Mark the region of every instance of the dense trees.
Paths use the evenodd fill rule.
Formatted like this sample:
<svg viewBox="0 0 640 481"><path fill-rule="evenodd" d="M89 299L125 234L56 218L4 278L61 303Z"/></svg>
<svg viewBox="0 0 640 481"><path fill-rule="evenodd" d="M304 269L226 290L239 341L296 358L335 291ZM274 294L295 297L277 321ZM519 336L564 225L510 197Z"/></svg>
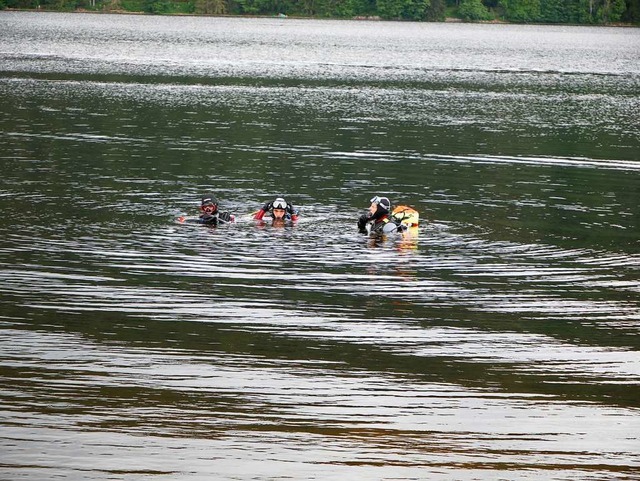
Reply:
<svg viewBox="0 0 640 481"><path fill-rule="evenodd" d="M500 19L512 22L527 23L531 22L548 23L597 24L605 24L623 21L639 23L640 19L639 13L640 7L640 0L498 0L494 1L480 0L459 0L458 16L464 20L478 21L491 18Z"/></svg>
<svg viewBox="0 0 640 481"><path fill-rule="evenodd" d="M608 23L620 21L626 9L625 0L500 0L499 4L504 10L504 17L511 21L528 22L573 23Z"/></svg>
<svg viewBox="0 0 640 481"><path fill-rule="evenodd" d="M456 17L464 21L502 20L512 22L568 23L577 24L606 24L618 22L640 23L640 0L0 0L0 8L36 8L58 10L111 10L140 11L157 14L168 13L190 13L216 15L286 15L341 18L368 17L395 20L432 21L444 20L446 16Z"/></svg>

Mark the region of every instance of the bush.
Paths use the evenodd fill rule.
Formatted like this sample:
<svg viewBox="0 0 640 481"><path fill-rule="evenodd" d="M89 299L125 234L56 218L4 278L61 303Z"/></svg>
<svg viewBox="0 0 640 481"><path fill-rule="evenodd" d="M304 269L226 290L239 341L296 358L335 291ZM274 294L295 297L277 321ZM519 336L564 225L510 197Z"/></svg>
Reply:
<svg viewBox="0 0 640 481"><path fill-rule="evenodd" d="M486 7L483 4L481 0L462 0L459 7L458 12L459 17L465 21L474 21L489 20L493 18L493 17Z"/></svg>

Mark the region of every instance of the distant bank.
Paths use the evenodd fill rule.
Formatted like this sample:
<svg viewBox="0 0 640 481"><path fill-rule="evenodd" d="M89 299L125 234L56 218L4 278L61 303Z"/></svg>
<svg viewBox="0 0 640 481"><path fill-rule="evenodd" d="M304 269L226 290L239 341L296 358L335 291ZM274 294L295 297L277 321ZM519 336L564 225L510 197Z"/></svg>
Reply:
<svg viewBox="0 0 640 481"><path fill-rule="evenodd" d="M343 0L331 1L299 0L283 0L276 2L269 0L0 0L0 9L78 12L172 15L249 16L287 18L343 19L445 22L534 23L568 25L603 25L636 26L640 24L640 0L522 0Z"/></svg>

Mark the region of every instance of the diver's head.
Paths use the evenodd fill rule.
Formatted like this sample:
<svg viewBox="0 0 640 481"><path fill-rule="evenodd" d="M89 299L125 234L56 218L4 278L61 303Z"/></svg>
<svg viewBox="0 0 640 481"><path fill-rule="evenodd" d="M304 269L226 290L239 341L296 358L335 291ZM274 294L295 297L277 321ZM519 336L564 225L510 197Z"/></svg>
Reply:
<svg viewBox="0 0 640 481"><path fill-rule="evenodd" d="M218 202L214 195L210 193L208 193L202 196L201 204L200 208L204 214L211 215L215 214L218 210Z"/></svg>
<svg viewBox="0 0 640 481"><path fill-rule="evenodd" d="M377 217L381 217L384 215L388 215L390 210L390 203L389 198L385 197L376 196L371 199L371 204L369 210L371 216Z"/></svg>
<svg viewBox="0 0 640 481"><path fill-rule="evenodd" d="M284 198L278 197L273 201L272 206L272 214L274 219L282 219L285 217L287 206L287 204Z"/></svg>

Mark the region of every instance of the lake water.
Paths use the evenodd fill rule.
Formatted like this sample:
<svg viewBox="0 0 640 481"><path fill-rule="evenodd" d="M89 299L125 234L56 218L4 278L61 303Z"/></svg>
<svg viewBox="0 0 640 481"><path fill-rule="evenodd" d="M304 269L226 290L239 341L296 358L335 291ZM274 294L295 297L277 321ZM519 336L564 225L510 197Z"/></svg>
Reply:
<svg viewBox="0 0 640 481"><path fill-rule="evenodd" d="M640 480L640 247L640 30L620 28L444 24L0 12L0 478L4 480L164 480ZM422 218L417 233L374 240L357 233L355 222L375 193L417 208ZM175 223L177 215L197 215L200 194L211 189L239 221L216 229ZM297 226L257 226L250 214L281 193L302 210Z"/></svg>

